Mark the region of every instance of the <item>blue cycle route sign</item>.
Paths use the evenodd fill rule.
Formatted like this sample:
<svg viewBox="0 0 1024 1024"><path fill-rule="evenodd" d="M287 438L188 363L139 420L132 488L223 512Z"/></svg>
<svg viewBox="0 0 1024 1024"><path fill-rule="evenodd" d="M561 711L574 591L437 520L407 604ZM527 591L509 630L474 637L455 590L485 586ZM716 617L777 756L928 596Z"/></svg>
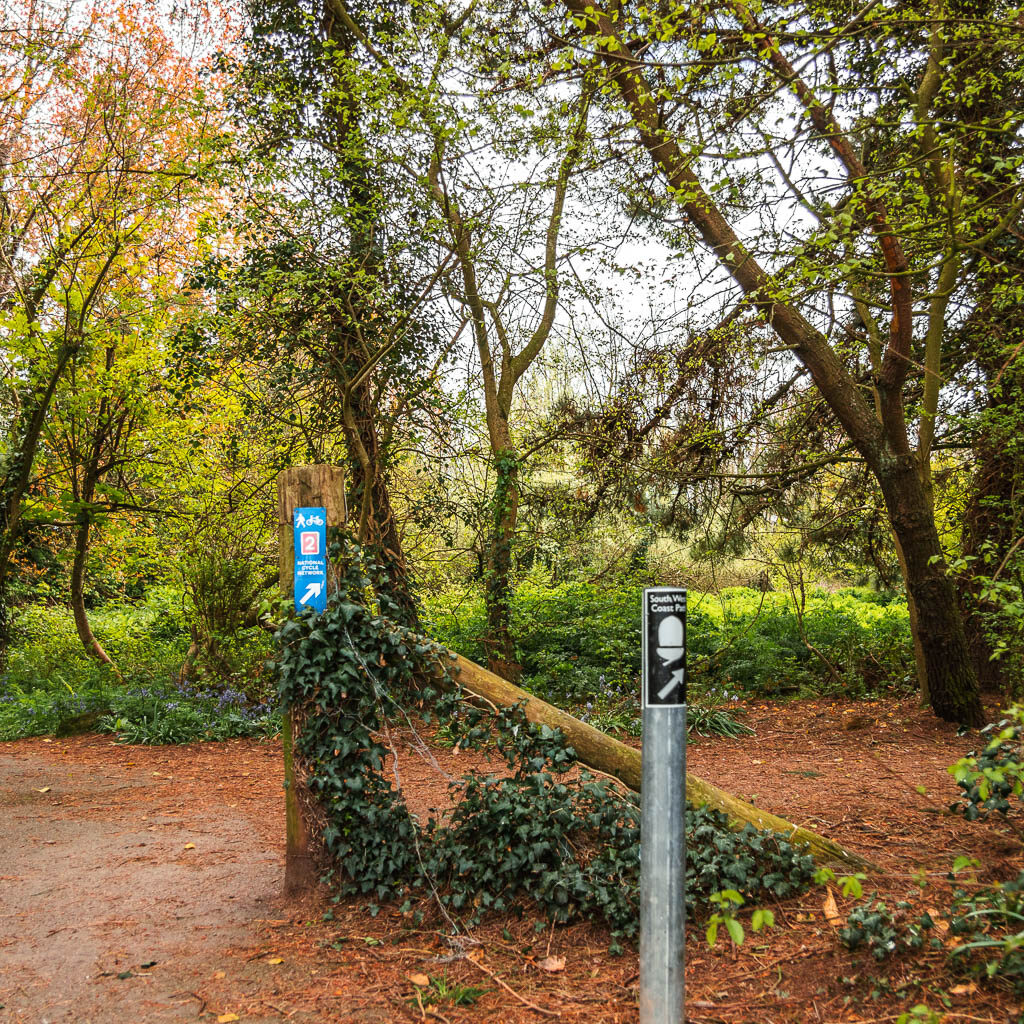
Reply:
<svg viewBox="0 0 1024 1024"><path fill-rule="evenodd" d="M321 507L294 508L293 518L294 538L294 598L296 612L311 607L320 612L325 611L327 591L326 510Z"/></svg>

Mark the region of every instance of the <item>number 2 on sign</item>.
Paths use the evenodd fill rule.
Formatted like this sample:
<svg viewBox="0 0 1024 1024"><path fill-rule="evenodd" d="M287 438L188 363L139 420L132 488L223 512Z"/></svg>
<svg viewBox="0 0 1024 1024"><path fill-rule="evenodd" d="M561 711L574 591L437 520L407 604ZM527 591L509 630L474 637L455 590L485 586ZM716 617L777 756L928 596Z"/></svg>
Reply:
<svg viewBox="0 0 1024 1024"><path fill-rule="evenodd" d="M319 555L319 534L316 532L302 532L300 536L301 549L301 553L305 555Z"/></svg>

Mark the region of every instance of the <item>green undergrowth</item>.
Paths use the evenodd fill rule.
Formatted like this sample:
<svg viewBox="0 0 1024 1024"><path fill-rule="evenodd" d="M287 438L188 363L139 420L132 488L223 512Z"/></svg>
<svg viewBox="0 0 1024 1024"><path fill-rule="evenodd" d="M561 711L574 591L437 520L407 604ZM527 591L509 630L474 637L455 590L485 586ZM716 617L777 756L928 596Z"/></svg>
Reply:
<svg viewBox="0 0 1024 1024"><path fill-rule="evenodd" d="M188 628L180 612L180 595L169 588L155 588L142 604L110 606L90 611L90 624L99 642L131 682L141 685L164 682L177 674L189 644ZM31 605L18 609L4 677L7 683L24 691L57 688L77 691L103 687L112 678L109 670L87 655L78 636L70 610L59 606Z"/></svg>
<svg viewBox="0 0 1024 1024"><path fill-rule="evenodd" d="M252 701L244 694L229 688L212 688L190 683L121 684L111 680L77 690L46 686L24 691L21 686L0 681L0 741L44 735L65 735L88 731L114 734L123 743L166 744L276 735L280 730L280 714L272 705Z"/></svg>
<svg viewBox="0 0 1024 1024"><path fill-rule="evenodd" d="M730 587L718 594L689 594L688 655L692 703L726 705L740 699L800 694L830 694L859 698L906 687L914 672L906 602L862 588L808 592L799 617L789 594ZM543 698L623 727L634 717L640 661L640 583L569 583L549 588L526 580L517 587L512 606L524 687ZM476 662L486 663L486 618L482 595L450 592L429 599L426 610L435 639Z"/></svg>
<svg viewBox="0 0 1024 1024"><path fill-rule="evenodd" d="M949 768L961 791L960 798L950 807L954 812L961 813L970 821L987 817L993 810L1005 816L1024 799L1024 704L1018 703L1008 708L1004 718L983 728L980 734L987 739L986 746L979 751L973 751Z"/></svg>
<svg viewBox="0 0 1024 1024"><path fill-rule="evenodd" d="M634 796L585 770L567 776L576 758L559 731L527 722L521 707L485 710L466 701L439 645L395 624L393 607L375 591L376 569L348 551L349 575L325 612L290 620L281 629L277 665L281 696L299 723L295 749L304 779L323 814L322 842L330 865L328 880L339 896L364 896L374 912L382 900L393 900L413 916L433 906L454 928L473 924L490 911L524 913L537 906L550 921L563 922L583 917L605 921L616 943L635 937L638 924L639 810ZM689 811L686 897L691 915L706 914L711 895L725 888L737 890L750 902L793 894L807 887L812 876L812 860L782 837L753 831L729 832L722 814L704 809ZM502 769L449 782L455 810L444 820L417 820L409 811L388 767L391 728L418 724L443 727L448 741L463 749L488 748Z"/></svg>
<svg viewBox="0 0 1024 1024"><path fill-rule="evenodd" d="M142 606L103 608L89 615L96 637L122 670L122 679L84 652L68 610L45 606L31 606L19 611L6 672L0 678L0 740L83 731L110 732L126 743L179 743L273 734L280 730L280 716L267 699L240 692L232 687L178 678L189 639L171 590L156 590Z"/></svg>
<svg viewBox="0 0 1024 1024"><path fill-rule="evenodd" d="M837 931L840 942L851 952L866 952L879 963L897 954L922 950L944 951L953 971L983 980L992 980L1009 985L1019 995L1024 995L1024 871L1015 878L990 886L973 885L955 889L949 906L939 911L932 909L922 912L907 901L898 901L890 906L872 895L853 907L844 926ZM957 861L948 877L953 878L962 867ZM942 939L942 929L947 930L952 941ZM975 867L978 862L962 859Z"/></svg>

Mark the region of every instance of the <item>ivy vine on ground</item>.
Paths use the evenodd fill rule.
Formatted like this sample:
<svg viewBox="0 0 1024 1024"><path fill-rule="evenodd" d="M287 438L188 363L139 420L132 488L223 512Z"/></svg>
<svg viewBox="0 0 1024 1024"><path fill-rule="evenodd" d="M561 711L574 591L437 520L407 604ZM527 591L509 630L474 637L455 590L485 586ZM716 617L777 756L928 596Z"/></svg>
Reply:
<svg viewBox="0 0 1024 1024"><path fill-rule="evenodd" d="M970 821L986 817L994 810L1005 816L1011 811L1011 798L1024 799L1024 704L1018 703L1010 707L1003 719L982 729L980 734L989 737L985 747L980 753L972 752L949 768L962 792L958 800L951 805L951 810L962 814Z"/></svg>
<svg viewBox="0 0 1024 1024"><path fill-rule="evenodd" d="M639 809L635 796L577 766L574 753L558 730L528 722L521 707L485 710L469 702L448 668L450 660L442 647L396 623L385 591L377 585L381 569L348 539L338 553L345 568L338 591L322 614L307 613L282 625L276 666L281 697L297 722L296 753L306 786L317 804L327 875L339 898L358 894L372 901L400 900L406 909L432 898L453 926L470 926L490 911L522 913L537 905L550 922L565 922L582 917L605 921L616 945L638 931ZM808 887L813 873L811 858L776 834L728 830L725 816L709 808L688 809L687 907L689 915L705 914L711 894L726 888L739 891L748 902L791 895ZM505 767L505 773L468 775L450 784L454 811L443 820L418 821L408 809L387 763L393 727L418 723L443 727L447 739L465 749L495 749Z"/></svg>

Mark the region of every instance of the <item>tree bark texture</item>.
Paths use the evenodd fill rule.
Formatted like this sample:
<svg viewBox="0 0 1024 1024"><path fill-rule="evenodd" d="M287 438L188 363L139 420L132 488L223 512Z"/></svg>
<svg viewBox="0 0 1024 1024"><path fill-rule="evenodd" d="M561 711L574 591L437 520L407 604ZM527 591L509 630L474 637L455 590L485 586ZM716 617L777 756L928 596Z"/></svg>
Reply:
<svg viewBox="0 0 1024 1024"><path fill-rule="evenodd" d="M876 471L893 529L903 555L908 590L915 606L917 635L925 661L929 703L939 718L975 726L983 724L984 717L959 608L955 583L947 568L933 513L924 491L913 456L908 454L879 466Z"/></svg>
<svg viewBox="0 0 1024 1024"><path fill-rule="evenodd" d="M511 583L512 553L520 496L518 456L510 447L495 453L494 463L496 479L492 500L492 516L486 584L486 606L488 626L487 646L489 667L492 672L517 682L522 670L517 658L512 623L512 587Z"/></svg>
<svg viewBox="0 0 1024 1024"><path fill-rule="evenodd" d="M352 456L350 460L353 504L358 512L358 538L361 545L370 549L383 566L387 577L386 586L387 594L399 610L402 623L412 629L419 627L419 611L409 576L396 516L390 498L385 461L368 382L347 389L343 425L347 447Z"/></svg>

